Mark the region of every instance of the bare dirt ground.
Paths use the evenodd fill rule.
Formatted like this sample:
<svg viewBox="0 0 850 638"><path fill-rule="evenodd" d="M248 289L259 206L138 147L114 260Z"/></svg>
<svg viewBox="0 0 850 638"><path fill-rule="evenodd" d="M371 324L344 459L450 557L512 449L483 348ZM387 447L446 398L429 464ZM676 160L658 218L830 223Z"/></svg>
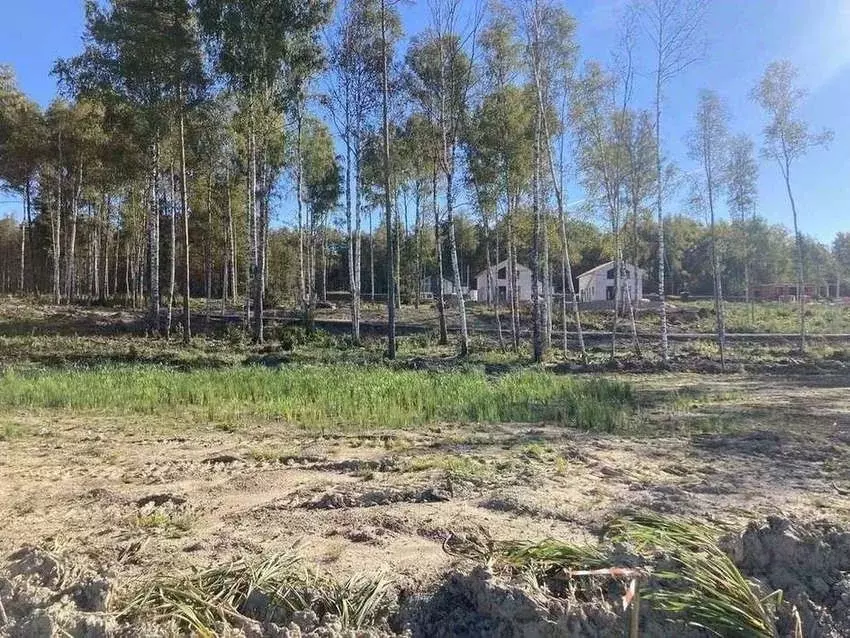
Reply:
<svg viewBox="0 0 850 638"><path fill-rule="evenodd" d="M24 546L46 547L124 584L146 576L291 549L338 577L362 572L387 574L402 591L422 591L438 581L458 563L441 549L448 532L472 532L483 527L495 538L589 540L613 517L635 509L699 517L738 526L773 515L850 526L850 374L793 377L662 375L628 377L637 389L640 413L633 434L588 434L558 427L447 425L427 429L327 434L292 429L280 424L247 424L231 430L135 417L117 418L48 412L4 415L5 433L0 442L0 552L4 557Z"/></svg>

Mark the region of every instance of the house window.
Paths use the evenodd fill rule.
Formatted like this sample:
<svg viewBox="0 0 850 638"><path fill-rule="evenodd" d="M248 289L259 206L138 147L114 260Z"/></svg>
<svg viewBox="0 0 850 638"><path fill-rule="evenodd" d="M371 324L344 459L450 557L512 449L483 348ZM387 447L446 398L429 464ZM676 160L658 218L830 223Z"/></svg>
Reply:
<svg viewBox="0 0 850 638"><path fill-rule="evenodd" d="M615 299L615 287L613 286L607 286L606 289L606 300L610 301Z"/></svg>
<svg viewBox="0 0 850 638"><path fill-rule="evenodd" d="M502 267L502 268L498 270L497 277L502 280L507 279L507 267Z"/></svg>
<svg viewBox="0 0 850 638"><path fill-rule="evenodd" d="M607 276L606 274L607 279L613 279L615 278L616 268L612 268L607 271Z"/></svg>

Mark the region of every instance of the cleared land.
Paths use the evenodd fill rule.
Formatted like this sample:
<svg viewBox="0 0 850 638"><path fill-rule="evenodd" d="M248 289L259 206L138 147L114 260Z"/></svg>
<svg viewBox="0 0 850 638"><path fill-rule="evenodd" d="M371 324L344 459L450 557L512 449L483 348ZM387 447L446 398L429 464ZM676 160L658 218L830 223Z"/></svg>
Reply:
<svg viewBox="0 0 850 638"><path fill-rule="evenodd" d="M258 350L243 343L198 339L190 349L125 334L126 313L30 308L61 336L10 330L0 340L5 370L0 373L0 547L6 565L0 583L10 636L61 628L72 635L167 635L190 626L165 593L128 612L128 604L157 578L165 582L200 568L262 563L276 556L299 556L311 570L265 563L265 581L255 572L243 582L277 582L280 572L312 594L275 618L240 599L238 618L227 613L211 629L218 635L344 635L345 628L361 627L378 636L408 629L415 635L624 635L627 619L619 605L624 587L605 578L567 590L538 557L527 572L507 542L557 539L574 547L597 546L609 523L640 512L675 520L682 516L738 533L738 567L768 588L782 587L798 609L807 636L846 636L844 587L850 592L850 498L850 362L839 345L802 360L774 345L764 356L771 366L784 357L783 375L755 370L727 375L672 373L592 375L526 368L516 356L488 350L463 363L414 338L402 340L402 360L390 367L380 361L380 343L354 350L332 339L282 352L275 343ZM644 601L640 635L704 635L680 621L671 625ZM180 592L208 591L221 573L181 581ZM62 323L98 324L102 336L70 336ZM623 552L575 561L583 565L623 565ZM793 632L791 609L783 607L778 618ZM342 598L364 613L346 616ZM372 581L346 581L364 575L384 579L379 587ZM489 557L493 572L474 571ZM530 572L542 590L527 586Z"/></svg>

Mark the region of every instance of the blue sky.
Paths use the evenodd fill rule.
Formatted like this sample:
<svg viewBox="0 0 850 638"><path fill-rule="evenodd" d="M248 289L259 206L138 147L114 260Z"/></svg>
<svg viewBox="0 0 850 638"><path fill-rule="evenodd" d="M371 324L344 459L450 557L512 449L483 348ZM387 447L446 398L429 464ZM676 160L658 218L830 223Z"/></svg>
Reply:
<svg viewBox="0 0 850 638"><path fill-rule="evenodd" d="M667 153L685 172L694 168L686 156L682 139L691 126L698 93L704 87L719 91L732 115L731 128L736 132L745 132L759 139L764 120L758 108L748 98L749 91L770 61L785 57L800 68L801 83L809 92L801 114L816 129L827 127L835 131L835 139L828 150L816 150L798 163L793 178L803 231L828 243L837 231L850 231L850 0L708 0L705 33L709 44L706 58L670 84L665 105L664 142ZM56 93L55 80L48 74L56 58L73 55L82 48L83 0L29 0L4 2L0 41L0 63L9 63L15 68L21 88L45 106ZM617 20L627 0L569 0L564 3L576 18L583 59L594 58L607 61L616 39ZM790 212L777 167L762 160L759 186L760 214L777 223L791 226ZM405 28L409 34L422 30L429 16L425 0L419 0L403 8ZM638 77L637 106L650 107L651 77ZM8 202L9 196L0 193L0 212L19 212L19 206ZM574 187L570 199L580 199L580 192ZM679 202L671 201L667 208L675 211ZM651 61L645 58L643 68L648 71Z"/></svg>

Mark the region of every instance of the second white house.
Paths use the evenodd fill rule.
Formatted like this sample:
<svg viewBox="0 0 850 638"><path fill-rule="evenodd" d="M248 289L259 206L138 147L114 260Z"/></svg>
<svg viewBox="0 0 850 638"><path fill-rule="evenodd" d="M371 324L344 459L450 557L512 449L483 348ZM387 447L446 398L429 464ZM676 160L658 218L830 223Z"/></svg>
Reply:
<svg viewBox="0 0 850 638"><path fill-rule="evenodd" d="M479 302L490 303L497 300L501 303L510 301L510 273L507 259L489 268L493 279L488 283L488 274L486 269L476 276L476 284ZM521 302L531 300L532 282L532 271L527 267L521 264L517 264L517 300Z"/></svg>
<svg viewBox="0 0 850 638"><path fill-rule="evenodd" d="M597 302L611 301L615 300L616 280L616 269L614 261L609 261L583 273L578 277L579 285L579 298L581 302ZM631 295L632 302L637 304L643 297L643 286L644 270L631 264L624 262L622 264L623 270L621 274L621 298L625 298L626 289Z"/></svg>

